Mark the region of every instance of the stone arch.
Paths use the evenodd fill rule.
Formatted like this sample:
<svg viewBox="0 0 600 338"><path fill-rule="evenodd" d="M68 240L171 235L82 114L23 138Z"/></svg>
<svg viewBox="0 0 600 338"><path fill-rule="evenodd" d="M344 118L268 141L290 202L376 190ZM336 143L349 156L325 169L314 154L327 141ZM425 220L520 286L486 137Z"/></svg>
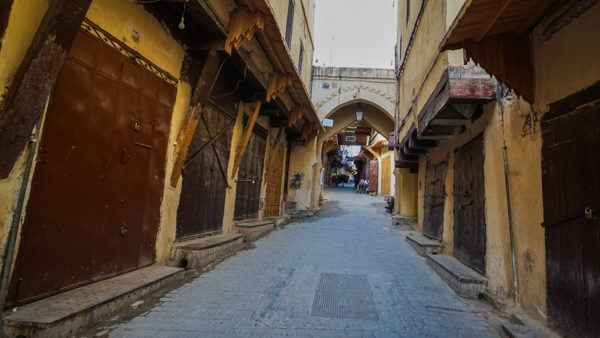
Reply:
<svg viewBox="0 0 600 338"><path fill-rule="evenodd" d="M395 100L391 97L381 91L378 91L373 88L365 86L352 86L341 90L341 92L336 92L324 98L317 103L317 114L320 120L331 115L336 109L359 102L365 102L377 107L383 112L387 114L389 118L393 120L395 107Z"/></svg>

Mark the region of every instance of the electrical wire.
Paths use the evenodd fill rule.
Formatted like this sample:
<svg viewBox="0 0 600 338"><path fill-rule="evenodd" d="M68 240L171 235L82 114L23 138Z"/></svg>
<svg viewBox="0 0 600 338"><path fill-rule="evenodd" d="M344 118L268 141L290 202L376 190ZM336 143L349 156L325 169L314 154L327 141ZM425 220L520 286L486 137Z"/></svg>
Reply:
<svg viewBox="0 0 600 338"><path fill-rule="evenodd" d="M237 82L233 90L232 91L217 95L212 95L209 97L213 99L217 98L220 98L233 94L239 87L242 82L246 82L245 81L247 77L247 71L248 69L247 64L244 69L244 74L242 79L237 81Z"/></svg>

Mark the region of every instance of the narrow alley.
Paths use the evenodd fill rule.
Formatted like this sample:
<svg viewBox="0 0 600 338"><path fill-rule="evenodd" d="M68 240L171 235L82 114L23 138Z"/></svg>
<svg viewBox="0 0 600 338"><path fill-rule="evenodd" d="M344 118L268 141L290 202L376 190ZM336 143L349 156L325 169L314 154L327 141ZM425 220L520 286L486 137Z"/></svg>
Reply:
<svg viewBox="0 0 600 338"><path fill-rule="evenodd" d="M500 335L500 319L482 302L463 299L457 296L404 241L405 233L393 228L385 211L383 199L355 193L352 188L341 187L327 190L329 201L324 209L313 218L294 222L254 243L256 248L239 252L191 282L167 294L149 311L124 324L102 323L98 332L106 334L109 327L111 337L186 337L239 336L270 337L275 336L324 337L403 336L408 337L439 336L487 337Z"/></svg>
<svg viewBox="0 0 600 338"><path fill-rule="evenodd" d="M383 336L398 337L600 337L600 26L600 0L0 0L0 338L6 337L324 337Z"/></svg>

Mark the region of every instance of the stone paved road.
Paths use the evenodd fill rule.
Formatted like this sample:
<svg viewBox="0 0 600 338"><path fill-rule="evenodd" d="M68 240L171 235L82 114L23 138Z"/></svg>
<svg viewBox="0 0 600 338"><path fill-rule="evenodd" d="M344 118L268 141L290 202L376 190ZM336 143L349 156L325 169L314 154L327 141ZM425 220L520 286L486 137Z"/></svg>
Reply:
<svg viewBox="0 0 600 338"><path fill-rule="evenodd" d="M213 270L169 293L149 311L115 328L109 335L117 337L234 337L238 336L359 337L475 337L498 336L501 319L486 305L477 301L467 301L457 297L410 247L404 240L404 233L392 228L390 218L384 211L382 199L353 193L350 189L338 188L328 191L329 203L317 216L290 224L284 229L276 231L255 243L257 248L240 252L220 264Z"/></svg>

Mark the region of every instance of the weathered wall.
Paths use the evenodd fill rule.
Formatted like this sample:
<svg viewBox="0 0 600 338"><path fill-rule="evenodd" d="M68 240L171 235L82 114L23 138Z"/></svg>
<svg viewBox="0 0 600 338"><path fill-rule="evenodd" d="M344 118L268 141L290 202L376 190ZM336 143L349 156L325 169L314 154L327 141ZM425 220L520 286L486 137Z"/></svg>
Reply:
<svg viewBox="0 0 600 338"><path fill-rule="evenodd" d="M586 12L575 18L567 25L551 36L545 37L544 30L554 21L553 17L546 18L535 28L533 36L534 65L536 78L536 94L535 99L539 111L545 111L544 106L588 87L598 81L600 77L600 28L598 21L600 14L600 3L597 3Z"/></svg>
<svg viewBox="0 0 600 338"><path fill-rule="evenodd" d="M318 136L306 145L293 145L291 149L289 168L289 177L287 182L285 182L288 186L288 192L286 201L297 202L297 210L309 210L310 212L314 186L314 167L317 166L317 150ZM294 173L301 173L303 176L301 186L298 190L290 187L290 181Z"/></svg>
<svg viewBox="0 0 600 338"><path fill-rule="evenodd" d="M312 63L314 51L314 16L315 0L295 0L293 24L290 51L293 61L297 65L299 60L300 44L302 43L304 49L304 53L302 65L302 70L300 74L307 88L310 88L310 83L312 71ZM282 35L285 37L287 22L287 16L289 0L268 0L275 14L275 17Z"/></svg>
<svg viewBox="0 0 600 338"><path fill-rule="evenodd" d="M26 54L30 44L47 9L49 3L44 0L25 0L14 2L10 14L9 20L0 51L0 98L5 92L10 83L13 76ZM28 150L25 149L15 164L9 176L5 179L0 179L0 251L4 250L7 235L13 220L18 195L22 182Z"/></svg>

